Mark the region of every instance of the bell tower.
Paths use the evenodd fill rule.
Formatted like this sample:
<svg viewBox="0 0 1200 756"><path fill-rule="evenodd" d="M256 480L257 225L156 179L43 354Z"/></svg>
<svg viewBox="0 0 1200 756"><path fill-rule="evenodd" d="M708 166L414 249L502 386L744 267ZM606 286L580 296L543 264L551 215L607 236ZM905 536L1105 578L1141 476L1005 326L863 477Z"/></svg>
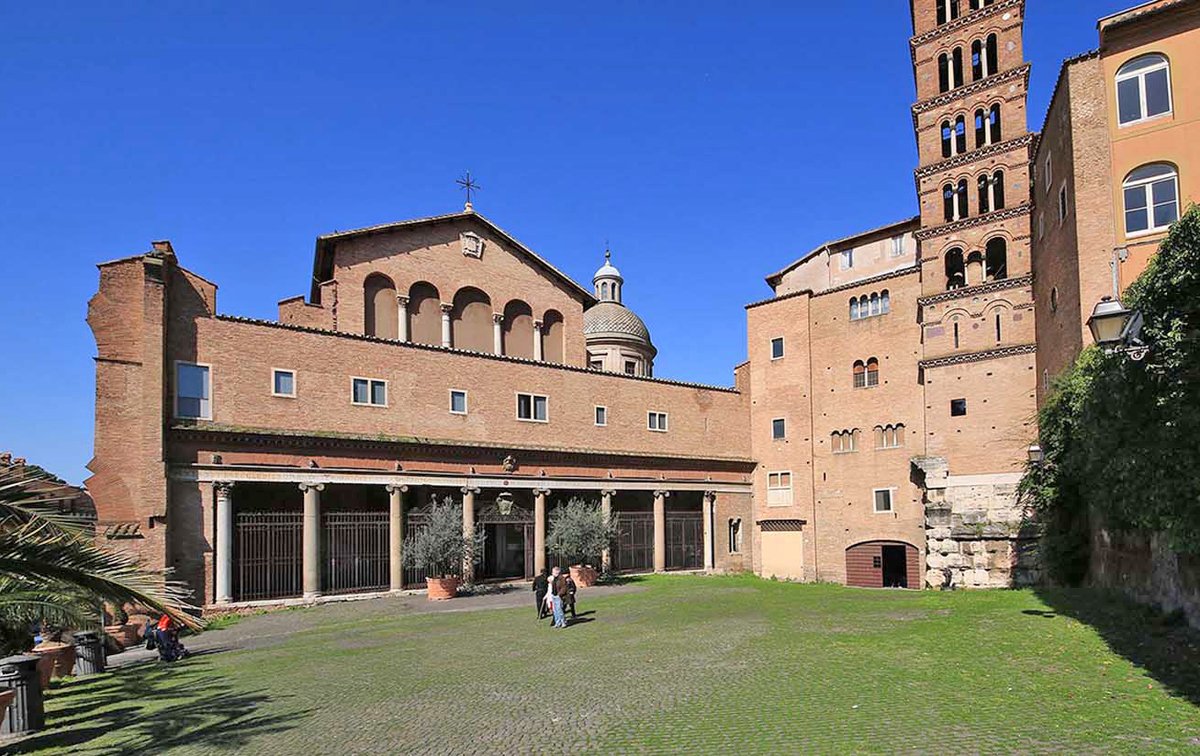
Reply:
<svg viewBox="0 0 1200 756"><path fill-rule="evenodd" d="M1034 431L1031 425L1035 384L1030 247L1030 148L1033 140L1027 129L1026 98L1030 68L1022 54L1024 0L912 0L914 35L910 40L917 99L911 110L920 160L915 175L921 221L917 236L922 273L922 295L919 302L923 341L921 376L926 392L927 453L947 459L951 474L1007 473L1018 470Z"/></svg>

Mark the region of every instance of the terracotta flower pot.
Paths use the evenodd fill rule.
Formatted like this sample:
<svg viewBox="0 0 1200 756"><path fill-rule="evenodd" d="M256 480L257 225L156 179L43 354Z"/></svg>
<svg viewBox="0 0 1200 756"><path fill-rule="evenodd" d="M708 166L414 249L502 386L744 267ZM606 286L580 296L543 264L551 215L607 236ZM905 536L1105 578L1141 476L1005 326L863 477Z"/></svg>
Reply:
<svg viewBox="0 0 1200 756"><path fill-rule="evenodd" d="M594 587L598 579L598 574L596 569L590 566L584 565L574 565L570 567L570 575L578 588Z"/></svg>
<svg viewBox="0 0 1200 756"><path fill-rule="evenodd" d="M76 658L76 654L73 645L66 643L50 641L44 641L33 648L32 652L42 657L38 664L38 668L42 675L43 690L47 688L51 677L64 677L72 674Z"/></svg>
<svg viewBox="0 0 1200 756"><path fill-rule="evenodd" d="M436 578L432 577L426 578L427 586L427 596L429 600L444 600L456 597L460 581L457 577Z"/></svg>

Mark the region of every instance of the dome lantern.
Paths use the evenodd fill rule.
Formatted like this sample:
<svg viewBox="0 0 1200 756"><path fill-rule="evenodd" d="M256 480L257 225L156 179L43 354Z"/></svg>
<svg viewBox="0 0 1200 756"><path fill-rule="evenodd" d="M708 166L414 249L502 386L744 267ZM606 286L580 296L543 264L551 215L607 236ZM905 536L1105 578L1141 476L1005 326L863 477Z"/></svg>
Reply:
<svg viewBox="0 0 1200 756"><path fill-rule="evenodd" d="M612 302L621 303L621 290L623 286L623 278L617 268L611 264L611 250L605 249L605 264L598 269L593 278L594 292L597 299L602 302Z"/></svg>

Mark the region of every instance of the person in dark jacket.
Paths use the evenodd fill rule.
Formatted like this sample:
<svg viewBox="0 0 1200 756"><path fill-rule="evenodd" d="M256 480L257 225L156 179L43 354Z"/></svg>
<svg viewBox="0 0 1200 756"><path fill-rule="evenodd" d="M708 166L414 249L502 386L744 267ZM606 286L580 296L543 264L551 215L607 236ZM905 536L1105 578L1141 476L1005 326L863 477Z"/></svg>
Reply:
<svg viewBox="0 0 1200 756"><path fill-rule="evenodd" d="M575 583L568 572L564 574L568 593L564 600L564 614L569 611L573 621L576 617L576 595L577 587Z"/></svg>
<svg viewBox="0 0 1200 756"><path fill-rule="evenodd" d="M532 589L534 593L538 619L540 620L546 618L546 595L549 589L549 585L545 569L544 569L534 578Z"/></svg>

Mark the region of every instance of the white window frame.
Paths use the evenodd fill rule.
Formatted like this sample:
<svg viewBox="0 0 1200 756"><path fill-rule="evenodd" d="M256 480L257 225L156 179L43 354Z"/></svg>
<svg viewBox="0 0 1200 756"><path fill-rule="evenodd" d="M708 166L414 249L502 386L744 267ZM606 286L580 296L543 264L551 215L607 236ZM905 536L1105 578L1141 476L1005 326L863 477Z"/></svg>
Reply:
<svg viewBox="0 0 1200 756"><path fill-rule="evenodd" d="M855 248L851 248L838 251L840 259L840 270L843 271L852 270L854 266L854 254Z"/></svg>
<svg viewBox="0 0 1200 756"><path fill-rule="evenodd" d="M390 388L386 379L379 379L362 376L351 376L350 399L352 405L356 406L380 408L387 408L390 403ZM354 396L354 382L357 380L362 380L367 382L368 394L368 401L364 403L355 401ZM384 387L385 401L382 405L369 401L373 396L373 384L382 383Z"/></svg>
<svg viewBox="0 0 1200 756"><path fill-rule="evenodd" d="M1171 173L1157 178L1145 179L1134 181L1124 180L1121 186L1122 208L1122 229L1126 239L1131 239L1161 233L1169 229L1171 224L1164 226L1154 226L1154 204L1151 188L1154 183L1169 180L1174 183L1174 190L1176 210L1176 220L1170 223L1178 221L1181 216L1181 203L1179 181L1179 171L1177 167L1169 163L1161 162L1156 163L1152 162L1134 168L1130 173L1148 165L1163 165L1171 167ZM1125 201L1125 191L1135 188L1142 189L1146 202L1147 221L1148 225L1146 229L1132 232L1128 231L1127 218L1128 208Z"/></svg>
<svg viewBox="0 0 1200 756"><path fill-rule="evenodd" d="M793 475L791 470L776 470L767 472L766 480L767 484L767 507L785 507L794 505L793 482ZM784 474L787 476L787 486L782 483ZM776 477L779 482L773 485L771 477ZM774 495L773 492L785 492Z"/></svg>
<svg viewBox="0 0 1200 756"><path fill-rule="evenodd" d="M647 429L654 432L668 432L669 428L669 413L657 410L648 410L647 419ZM656 417L661 421L662 427L658 427L654 420Z"/></svg>
<svg viewBox="0 0 1200 756"><path fill-rule="evenodd" d="M903 256L905 251L904 248L904 235L897 235L892 237L891 238L891 257L895 258Z"/></svg>
<svg viewBox="0 0 1200 756"><path fill-rule="evenodd" d="M211 363L202 363L183 360L174 360L173 383L173 416L178 419L190 419L211 421L213 417L213 405L214 401L213 390L213 369ZM208 392L208 415L190 416L183 416L179 414L179 369L181 365L206 368L208 378L207 384Z"/></svg>
<svg viewBox="0 0 1200 756"><path fill-rule="evenodd" d="M272 367L271 372L270 387L272 396L284 398L297 398L298 393L297 376L296 371L292 369L280 368ZM292 377L292 393L281 393L276 391L276 377L278 373L289 373Z"/></svg>
<svg viewBox="0 0 1200 756"><path fill-rule="evenodd" d="M1064 179L1060 184L1057 197L1058 217L1059 225L1063 224L1069 212L1067 201L1067 190Z"/></svg>
<svg viewBox="0 0 1200 756"><path fill-rule="evenodd" d="M543 395L526 392L515 392L516 401L515 414L518 421L523 422L542 423L544 424L549 422L549 400L548 395ZM523 419L520 415L520 398L523 396L530 397L530 410L532 417ZM542 398L545 402L545 418L540 419L536 418L536 399Z"/></svg>
<svg viewBox="0 0 1200 756"><path fill-rule="evenodd" d="M896 511L896 493L897 489L893 487L885 488L872 488L872 494L871 509L874 514L894 514ZM879 492L887 492L889 508L884 510L878 509L876 497Z"/></svg>
<svg viewBox="0 0 1200 756"><path fill-rule="evenodd" d="M596 427L607 427L607 415L608 407L604 405L595 405L593 413L594 423ZM601 412L603 415L603 422L600 422L600 418Z"/></svg>
<svg viewBox="0 0 1200 756"><path fill-rule="evenodd" d="M1174 109L1173 87L1170 62L1165 54L1152 52L1135 56L1121 65L1114 79L1114 93L1117 119L1119 129L1144 123L1173 115ZM1148 110L1146 96L1145 76L1150 73L1162 69L1166 70L1168 109L1161 113L1150 116L1146 114ZM1120 120L1121 105L1120 96L1120 85L1124 80L1139 79L1139 104L1141 114L1139 118L1124 122ZM1149 67L1125 74L1120 74L1120 69L1125 67L1142 57L1156 56L1162 58L1160 62Z"/></svg>
<svg viewBox="0 0 1200 756"><path fill-rule="evenodd" d="M1052 162L1052 156L1048 155L1045 160L1044 165L1045 169L1044 171L1045 175L1044 179L1046 188L1044 193L1048 194L1050 191L1053 183Z"/></svg>
<svg viewBox="0 0 1200 756"><path fill-rule="evenodd" d="M786 440L786 418L782 417L779 417L771 419L771 437L773 441ZM783 434L779 436L775 436L775 425L776 421L782 423L783 430Z"/></svg>
<svg viewBox="0 0 1200 756"><path fill-rule="evenodd" d="M771 356L771 361L782 360L786 353L786 348L784 336L779 337L773 337L770 342ZM780 354L776 357L774 351L774 346L776 342L779 342L780 348Z"/></svg>
<svg viewBox="0 0 1200 756"><path fill-rule="evenodd" d="M464 416L469 414L469 396L467 390L451 388L448 392L449 404L449 413ZM459 411L454 409L454 394L462 394L463 400L463 410Z"/></svg>

